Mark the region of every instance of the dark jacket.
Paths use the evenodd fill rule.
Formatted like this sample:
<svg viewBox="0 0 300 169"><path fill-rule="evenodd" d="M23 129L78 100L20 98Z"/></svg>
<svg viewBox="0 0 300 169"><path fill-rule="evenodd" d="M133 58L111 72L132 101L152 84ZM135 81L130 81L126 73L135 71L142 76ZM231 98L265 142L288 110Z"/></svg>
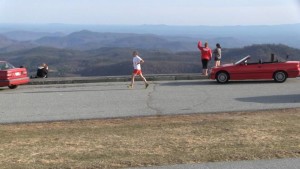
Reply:
<svg viewBox="0 0 300 169"><path fill-rule="evenodd" d="M36 77L39 78L47 78L48 76L48 70L44 67L40 67L37 69L37 73Z"/></svg>

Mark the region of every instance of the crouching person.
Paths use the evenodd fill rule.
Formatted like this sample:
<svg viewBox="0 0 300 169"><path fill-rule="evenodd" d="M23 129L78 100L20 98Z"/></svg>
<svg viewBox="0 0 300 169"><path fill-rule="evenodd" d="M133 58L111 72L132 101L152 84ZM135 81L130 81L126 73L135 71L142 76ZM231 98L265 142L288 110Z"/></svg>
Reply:
<svg viewBox="0 0 300 169"><path fill-rule="evenodd" d="M43 65L42 63L42 65L38 67L37 71L36 78L48 78L48 65L44 63Z"/></svg>

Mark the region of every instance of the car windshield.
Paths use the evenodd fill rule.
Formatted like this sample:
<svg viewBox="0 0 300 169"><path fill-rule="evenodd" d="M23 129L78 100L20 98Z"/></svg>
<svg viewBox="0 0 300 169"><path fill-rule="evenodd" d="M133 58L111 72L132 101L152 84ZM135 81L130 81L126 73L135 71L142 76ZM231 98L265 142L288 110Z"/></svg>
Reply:
<svg viewBox="0 0 300 169"><path fill-rule="evenodd" d="M247 56L240 60L235 63L235 65L239 64L244 62L250 58L249 54L248 56Z"/></svg>
<svg viewBox="0 0 300 169"><path fill-rule="evenodd" d="M14 66L7 62L0 62L0 70L6 70L16 68Z"/></svg>

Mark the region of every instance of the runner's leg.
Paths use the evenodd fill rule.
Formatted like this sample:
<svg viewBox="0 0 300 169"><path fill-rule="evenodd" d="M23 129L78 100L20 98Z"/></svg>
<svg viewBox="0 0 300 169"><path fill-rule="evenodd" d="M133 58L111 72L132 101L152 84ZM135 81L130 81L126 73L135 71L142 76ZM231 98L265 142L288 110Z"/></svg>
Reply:
<svg viewBox="0 0 300 169"><path fill-rule="evenodd" d="M127 87L131 87L132 88L134 84L136 74L134 73L132 73L131 82L131 84Z"/></svg>
<svg viewBox="0 0 300 169"><path fill-rule="evenodd" d="M145 83L145 87L146 89L149 85L149 84L146 79L141 72L140 76L143 80Z"/></svg>

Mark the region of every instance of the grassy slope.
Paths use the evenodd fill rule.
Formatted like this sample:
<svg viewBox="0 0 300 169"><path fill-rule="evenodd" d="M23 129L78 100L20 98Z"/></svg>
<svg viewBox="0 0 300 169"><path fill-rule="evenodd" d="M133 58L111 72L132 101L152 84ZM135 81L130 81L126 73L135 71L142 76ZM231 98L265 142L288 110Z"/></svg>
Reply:
<svg viewBox="0 0 300 169"><path fill-rule="evenodd" d="M227 161L300 157L300 109L284 109L282 110L214 114L188 115L121 119L103 120L94 120L44 123L0 125L0 160L1 168L117 168L158 165Z"/></svg>

